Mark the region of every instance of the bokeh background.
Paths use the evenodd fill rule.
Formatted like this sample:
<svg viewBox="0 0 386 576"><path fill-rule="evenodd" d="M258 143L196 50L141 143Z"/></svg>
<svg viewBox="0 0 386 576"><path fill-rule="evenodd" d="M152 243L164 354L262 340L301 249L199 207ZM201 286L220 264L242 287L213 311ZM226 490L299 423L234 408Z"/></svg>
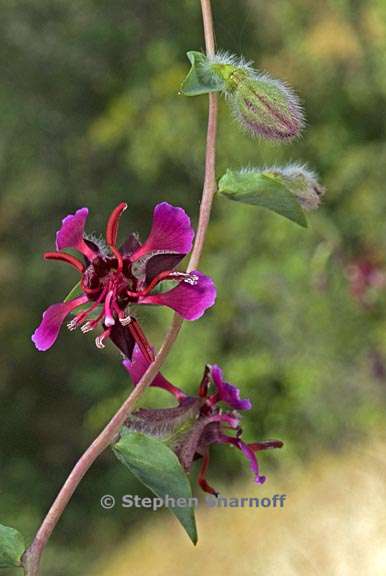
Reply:
<svg viewBox="0 0 386 576"><path fill-rule="evenodd" d="M161 576L177 569L182 575L221 574L227 565L233 574L287 574L382 575L386 569L383 483L385 462L383 431L386 400L386 193L386 5L384 0L238 0L213 0L218 47L242 55L295 88L303 101L308 124L301 141L282 146L253 141L240 132L222 101L218 145L218 176L229 168L301 161L316 169L328 191L320 211L312 216L306 231L270 212L217 200L201 269L216 278L219 304L198 323L186 324L163 372L178 385L194 392L206 362L217 362L255 405L243 422L247 440L275 437L285 441L285 449L261 456L262 469L270 476L264 488L256 488L243 459L227 447L215 449L208 478L227 495L271 495L276 491L289 494L285 511L199 511L200 545L195 551L169 512L102 511L98 501L103 494L147 494L108 451L89 471L60 522L45 555L42 574L53 576L156 574ZM185 52L204 47L199 0L150 1L146 0L0 0L0 195L1 372L0 385L0 522L17 527L29 540L76 459L127 395L131 385L112 346L97 352L92 337L63 331L57 345L47 353L38 353L29 339L46 306L62 299L78 278L67 266L42 261L41 254L54 247L54 235L63 216L82 206L90 207L89 232L102 233L108 213L123 199L129 203L120 231L148 233L153 205L162 199L184 207L196 223L202 184L207 97L185 98L176 94L188 68ZM159 345L171 316L168 311L140 311L148 335ZM148 391L146 404L165 405L160 393Z"/></svg>

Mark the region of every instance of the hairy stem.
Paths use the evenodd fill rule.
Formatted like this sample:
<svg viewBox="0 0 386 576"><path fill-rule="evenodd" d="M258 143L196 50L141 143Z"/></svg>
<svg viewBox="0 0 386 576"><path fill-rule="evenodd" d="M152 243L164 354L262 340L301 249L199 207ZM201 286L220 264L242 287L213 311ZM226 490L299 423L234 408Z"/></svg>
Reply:
<svg viewBox="0 0 386 576"><path fill-rule="evenodd" d="M49 538L77 487L86 473L101 453L117 439L120 430L127 417L133 410L137 401L156 376L167 357L178 335L183 323L183 319L175 313L170 327L155 359L131 393L107 425L88 448L75 465L48 512L39 529L32 544L26 551L23 557L23 564L26 576L38 576L41 556ZM209 105L205 165L205 172L199 219L195 241L187 269L188 272L197 268L203 249L211 212L213 200L216 190L215 168L217 123L217 96L212 94L209 97ZM215 50L215 44L211 6L210 0L201 0L206 50L208 55L213 55Z"/></svg>

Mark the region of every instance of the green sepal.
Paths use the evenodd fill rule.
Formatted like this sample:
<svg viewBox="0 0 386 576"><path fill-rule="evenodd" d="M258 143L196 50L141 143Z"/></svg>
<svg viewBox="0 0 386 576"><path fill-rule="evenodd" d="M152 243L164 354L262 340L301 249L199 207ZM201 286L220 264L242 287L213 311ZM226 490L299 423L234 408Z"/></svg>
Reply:
<svg viewBox="0 0 386 576"><path fill-rule="evenodd" d="M224 79L213 70L207 58L203 53L195 51L190 51L186 53L191 64L191 68L187 76L181 86L180 93L186 96L193 96L222 91L225 87Z"/></svg>
<svg viewBox="0 0 386 576"><path fill-rule="evenodd" d="M79 281L80 282L76 283L64 299L64 302L67 302L78 297L78 296L82 295L83 291L81 287L81 282Z"/></svg>

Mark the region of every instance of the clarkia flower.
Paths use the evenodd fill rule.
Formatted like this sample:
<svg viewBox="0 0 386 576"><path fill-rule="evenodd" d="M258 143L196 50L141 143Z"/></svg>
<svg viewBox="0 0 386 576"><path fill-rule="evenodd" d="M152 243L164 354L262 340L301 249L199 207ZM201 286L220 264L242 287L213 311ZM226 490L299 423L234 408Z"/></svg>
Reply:
<svg viewBox="0 0 386 576"><path fill-rule="evenodd" d="M209 463L209 449L212 444L224 444L234 446L240 450L248 460L257 483L263 484L267 477L260 475L256 452L270 448L281 448L283 443L277 440L248 443L241 438L240 416L239 411L251 409L251 402L247 399L241 399L239 389L224 380L221 368L216 365L207 365L196 396L190 396L172 384L159 373L155 378L151 385L165 390L172 394L178 402L176 407L159 409L140 409L129 416L125 424L127 430L139 432L162 440L175 452L185 471L189 472L195 460L202 459L198 480L200 487L206 492L217 495L217 491L207 482L206 475ZM149 362L136 345L131 360L124 360L123 364L136 385L149 366Z"/></svg>
<svg viewBox="0 0 386 576"><path fill-rule="evenodd" d="M89 209L83 207L65 218L56 236L56 252L46 252L44 258L63 261L73 266L81 275L78 294L70 300L51 305L44 313L41 323L32 336L35 346L42 351L49 349L57 339L61 327L67 315L73 312L76 316L67 324L70 331L80 327L83 333L91 331L99 325L103 327L102 334L96 338L96 346L103 349L105 340L110 338L126 357L131 357L135 342L149 361L153 358L152 350L138 322L135 318L133 309L139 304L168 306L188 321L200 318L207 309L213 305L216 297L216 290L212 280L197 270L189 273L178 272L174 269L191 249L194 235L189 218L183 209L164 202L155 206L151 231L146 241L142 245L136 235L132 233L121 246L117 246L118 226L121 215L127 207L127 203L120 203L109 217L106 229L106 242L84 232ZM83 261L68 253L64 249L74 249L83 256ZM174 283L172 289L162 290L161 283L166 280Z"/></svg>

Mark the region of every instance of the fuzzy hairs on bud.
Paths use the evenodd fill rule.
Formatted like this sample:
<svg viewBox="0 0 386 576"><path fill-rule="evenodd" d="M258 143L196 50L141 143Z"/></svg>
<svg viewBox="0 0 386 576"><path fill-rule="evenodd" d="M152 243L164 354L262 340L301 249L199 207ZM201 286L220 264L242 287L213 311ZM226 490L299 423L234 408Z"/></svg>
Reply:
<svg viewBox="0 0 386 576"><path fill-rule="evenodd" d="M252 67L252 63L233 55L224 52L220 52L207 60L208 72L216 75L222 79L224 87L222 91L225 95L235 118L242 128L253 137L262 137L266 139L280 141L289 141L299 136L304 124L304 118L301 105L297 96L292 89L282 82L272 78L267 74L258 72Z"/></svg>

